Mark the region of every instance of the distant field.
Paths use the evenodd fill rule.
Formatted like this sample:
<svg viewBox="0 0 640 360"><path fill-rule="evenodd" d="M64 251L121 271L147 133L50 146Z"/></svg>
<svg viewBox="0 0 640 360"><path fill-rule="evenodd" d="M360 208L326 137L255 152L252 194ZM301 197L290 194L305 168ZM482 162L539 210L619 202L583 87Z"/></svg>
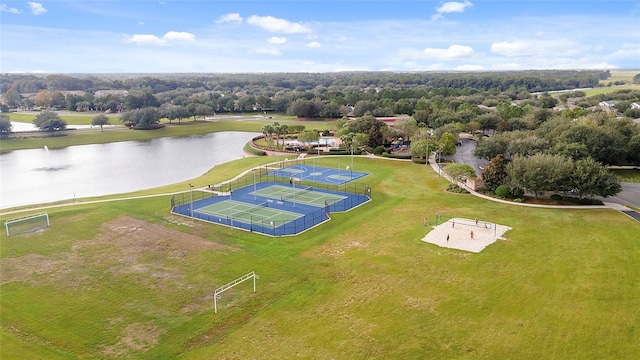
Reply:
<svg viewBox="0 0 640 360"><path fill-rule="evenodd" d="M170 136L184 136L196 134L203 134L220 131L236 131L259 132L263 124L272 123L278 121L282 123L303 125L308 129L316 129L320 131L334 127L334 121L314 120L298 120L294 117L276 115L265 118L253 115L237 116L221 116L206 122L202 121L194 122L190 119L184 121L180 124L176 121L171 125L161 129L153 130L131 130L124 127L102 132L97 128L90 130L69 131L53 136L48 135L37 137L16 133L12 138L0 140L0 152L22 149L35 148L41 148L46 145L50 148L60 148L75 145L92 144L134 140L144 140ZM64 120L75 125L86 125L90 123L93 116L61 116ZM10 113L11 121L31 123L36 115ZM120 124L116 118L112 118L111 124ZM163 123L168 124L165 120Z"/></svg>
<svg viewBox="0 0 640 360"><path fill-rule="evenodd" d="M90 125L93 118L98 114L93 114L89 115L82 113L74 113L70 114L65 114L59 115L61 119L65 121L69 125ZM36 116L36 114L30 113L8 113L11 121L27 123L32 123ZM113 116L109 117L111 124L120 124L119 117Z"/></svg>
<svg viewBox="0 0 640 360"><path fill-rule="evenodd" d="M611 171L616 175L624 182L629 182L640 183L640 170L636 169L612 169Z"/></svg>
<svg viewBox="0 0 640 360"><path fill-rule="evenodd" d="M613 86L607 87L609 86L595 88L584 90L583 91L585 92L586 96L592 96L602 94L606 94L615 92L621 90L627 89L640 90L640 85L622 85L620 86Z"/></svg>
<svg viewBox="0 0 640 360"><path fill-rule="evenodd" d="M624 81L627 86L633 84L633 78L636 74L640 73L640 70L610 70L611 75L608 79L600 80L599 84L605 85L619 81Z"/></svg>
<svg viewBox="0 0 640 360"><path fill-rule="evenodd" d="M122 358L129 359L259 359L635 359L640 357L640 309L639 223L616 211L545 209L517 207L444 191L448 183L427 167L407 162L357 157L353 169L366 169L371 175L364 179L372 187L372 201L346 214L332 214L331 221L296 237L272 238L169 215L169 196L50 209L51 227L39 233L13 237L0 236L0 308L0 359L29 359ZM478 255L440 247L419 240L431 229L422 221L437 214L501 223L514 229ZM248 158L219 165L198 179L141 193L172 192L219 182L267 161L263 158ZM233 288L218 299L218 314L213 311L213 290L253 270L260 276L255 294L249 281ZM335 157L320 158L320 167L336 163Z"/></svg>

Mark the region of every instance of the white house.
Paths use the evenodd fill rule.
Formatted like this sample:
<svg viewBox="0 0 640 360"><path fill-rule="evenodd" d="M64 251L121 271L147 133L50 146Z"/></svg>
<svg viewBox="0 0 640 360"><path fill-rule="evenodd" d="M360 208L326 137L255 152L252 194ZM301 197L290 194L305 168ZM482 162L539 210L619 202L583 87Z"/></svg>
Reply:
<svg viewBox="0 0 640 360"><path fill-rule="evenodd" d="M615 107L616 101L610 100L608 101L602 101L598 104L603 110L608 111L615 111Z"/></svg>

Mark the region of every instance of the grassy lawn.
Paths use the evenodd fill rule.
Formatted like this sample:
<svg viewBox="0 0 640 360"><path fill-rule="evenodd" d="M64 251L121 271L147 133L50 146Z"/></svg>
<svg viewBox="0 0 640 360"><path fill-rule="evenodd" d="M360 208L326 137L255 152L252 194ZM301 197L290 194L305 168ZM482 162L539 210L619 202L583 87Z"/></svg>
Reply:
<svg viewBox="0 0 640 360"><path fill-rule="evenodd" d="M627 182L640 183L640 170L638 169L612 169L610 171L619 177L623 182Z"/></svg>
<svg viewBox="0 0 640 360"><path fill-rule="evenodd" d="M640 90L640 85L623 85L619 86L601 87L584 90L584 93L588 96L592 96L602 94L607 94L615 92L620 90L629 89L636 90Z"/></svg>
<svg viewBox="0 0 640 360"><path fill-rule="evenodd" d="M132 130L124 128L101 131L97 128L92 130L69 130L54 136L47 135L39 137L17 135L13 138L0 140L0 152L4 152L21 149L40 148L46 146L51 149L77 145L104 143L121 141L144 140L172 136L185 136L222 131L236 131L259 132L265 122L251 121L222 121L218 122L184 122L180 124L175 123L156 130ZM310 129L324 130L332 127L333 122L316 121L318 122L300 121L295 124L301 124Z"/></svg>
<svg viewBox="0 0 640 360"><path fill-rule="evenodd" d="M640 73L640 70L623 70L617 69L619 70L610 70L611 75L608 79L600 80L600 84L605 85L618 81L623 81L627 84L633 84L633 78L636 74Z"/></svg>
<svg viewBox="0 0 640 360"><path fill-rule="evenodd" d="M49 209L52 226L40 233L0 238L1 294L0 359L44 358L51 359L99 358L182 359L244 358L389 359L449 358L474 359L605 358L628 359L640 357L640 268L636 262L640 254L640 223L612 210L564 210L523 208L445 192L446 182L425 165L357 157L354 168L372 173L362 180L372 187L372 201L345 214L332 214L331 221L295 237L272 238L170 216L169 196ZM494 222L514 228L501 240L476 255L420 242L429 229L423 226L423 217L437 213ZM265 158L248 158L220 165L191 183L198 185L221 182L248 168L265 162ZM212 290L251 271L260 275L255 294L249 281L225 292L214 315ZM184 183L142 192L146 194L186 190ZM174 233L145 239L140 236L155 227Z"/></svg>

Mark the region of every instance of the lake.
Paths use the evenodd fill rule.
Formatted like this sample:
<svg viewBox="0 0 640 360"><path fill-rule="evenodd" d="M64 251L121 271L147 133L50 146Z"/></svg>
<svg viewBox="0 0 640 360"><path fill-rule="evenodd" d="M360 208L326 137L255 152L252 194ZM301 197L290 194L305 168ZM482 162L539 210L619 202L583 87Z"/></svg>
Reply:
<svg viewBox="0 0 640 360"><path fill-rule="evenodd" d="M196 135L185 137L171 137L142 141L131 141L89 145L73 146L61 149L38 149L18 150L0 155L0 208L5 208L86 197L108 195L135 191L167 185L199 177L218 164L242 158L244 145L260 133L236 132L220 132L203 135Z"/></svg>

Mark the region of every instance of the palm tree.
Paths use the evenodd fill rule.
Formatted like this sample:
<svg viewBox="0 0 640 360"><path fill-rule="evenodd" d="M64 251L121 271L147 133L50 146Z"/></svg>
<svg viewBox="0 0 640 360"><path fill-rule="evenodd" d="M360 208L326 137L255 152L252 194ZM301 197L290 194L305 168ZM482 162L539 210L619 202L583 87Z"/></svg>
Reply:
<svg viewBox="0 0 640 360"><path fill-rule="evenodd" d="M261 129L261 132L264 134L267 141L268 147L271 148L272 141L272 137L275 131L274 127L273 126L269 124L265 124Z"/></svg>

